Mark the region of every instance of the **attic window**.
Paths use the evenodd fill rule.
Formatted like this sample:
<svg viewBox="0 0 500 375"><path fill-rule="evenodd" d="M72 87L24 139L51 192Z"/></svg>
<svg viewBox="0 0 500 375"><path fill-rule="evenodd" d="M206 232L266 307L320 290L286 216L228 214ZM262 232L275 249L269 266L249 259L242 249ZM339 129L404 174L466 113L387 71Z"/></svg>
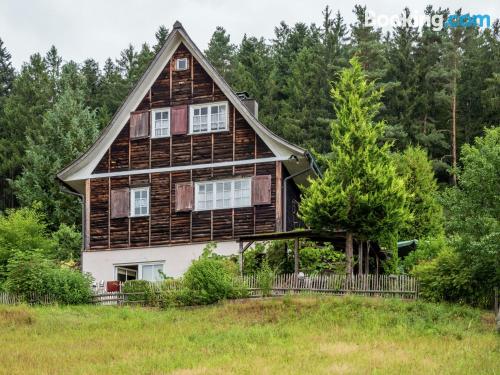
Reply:
<svg viewBox="0 0 500 375"><path fill-rule="evenodd" d="M177 60L176 58L175 69L178 71L187 70L189 66L187 58L178 58Z"/></svg>

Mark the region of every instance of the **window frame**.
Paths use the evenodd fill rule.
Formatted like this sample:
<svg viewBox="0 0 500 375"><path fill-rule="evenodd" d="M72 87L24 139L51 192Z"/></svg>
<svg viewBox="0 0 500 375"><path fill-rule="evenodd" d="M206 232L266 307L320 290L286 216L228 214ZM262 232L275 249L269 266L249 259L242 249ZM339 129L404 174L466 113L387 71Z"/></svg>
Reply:
<svg viewBox="0 0 500 375"><path fill-rule="evenodd" d="M167 138L171 136L171 108L169 107L163 107L165 108L160 108L152 109L151 112L151 131L150 129L151 138ZM155 135L155 133L156 127L155 129L156 122L155 117L156 113L162 113L164 112L168 112L168 128L167 135Z"/></svg>
<svg viewBox="0 0 500 375"><path fill-rule="evenodd" d="M144 263L137 262L127 263L113 264L114 268L114 273L116 281L118 278L118 269L121 268L133 266L137 266L136 280L144 280L143 277L143 267L146 266L160 266L163 273L165 272L165 261L150 261L146 262L142 262Z"/></svg>
<svg viewBox="0 0 500 375"><path fill-rule="evenodd" d="M148 186L144 186L140 187L130 188L130 217L145 217L150 215L150 187ZM137 192L138 191L146 191L147 193L147 213L143 214L135 214L135 192Z"/></svg>
<svg viewBox="0 0 500 375"><path fill-rule="evenodd" d="M189 131L188 135L210 134L211 133L225 132L229 131L229 106L227 101L220 101L218 102L204 103L189 105ZM220 129L212 130L211 113L211 109L216 106L225 106L225 129ZM199 131L195 132L193 128L194 128L194 110L203 108L207 107L207 131Z"/></svg>
<svg viewBox="0 0 500 375"><path fill-rule="evenodd" d="M175 61L175 71L184 71L189 69L189 59L186 57L182 57L184 58L177 58ZM186 67L184 68L179 68L179 62L181 61L185 61L186 63Z"/></svg>
<svg viewBox="0 0 500 375"><path fill-rule="evenodd" d="M233 209L251 207L252 205L252 177L245 177L243 178L228 179L216 180L202 181L194 182L194 211L209 211L214 210ZM231 182L230 199L230 207L217 207L217 184L221 182L224 189L224 183ZM235 205L235 183L239 181L248 181L248 193L248 204L239 205ZM199 191L201 185L205 185L212 185L212 201L211 208L200 208Z"/></svg>
<svg viewBox="0 0 500 375"><path fill-rule="evenodd" d="M143 268L146 266L150 266L154 267L155 266L160 266L161 268L161 270L164 274L164 262L149 262L145 263L139 263L138 266L138 280L145 280L143 277ZM152 282L156 282L161 281L161 279L159 280L146 280Z"/></svg>

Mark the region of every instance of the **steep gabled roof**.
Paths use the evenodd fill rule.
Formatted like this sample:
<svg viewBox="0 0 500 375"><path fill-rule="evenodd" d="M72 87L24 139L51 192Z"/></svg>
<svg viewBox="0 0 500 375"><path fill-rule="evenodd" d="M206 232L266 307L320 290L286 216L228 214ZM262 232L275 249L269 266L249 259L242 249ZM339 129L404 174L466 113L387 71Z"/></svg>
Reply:
<svg viewBox="0 0 500 375"><path fill-rule="evenodd" d="M262 124L243 104L228 84L213 67L187 34L181 23L177 21L161 49L156 55L145 72L131 91L118 110L107 127L101 133L99 137L84 154L58 173L57 177L64 182L87 180L91 176L94 169L125 125L129 119L130 113L135 110L165 66L182 42L190 52L248 123L277 157L287 159L293 156L302 160L307 154L306 150L290 143L273 133Z"/></svg>

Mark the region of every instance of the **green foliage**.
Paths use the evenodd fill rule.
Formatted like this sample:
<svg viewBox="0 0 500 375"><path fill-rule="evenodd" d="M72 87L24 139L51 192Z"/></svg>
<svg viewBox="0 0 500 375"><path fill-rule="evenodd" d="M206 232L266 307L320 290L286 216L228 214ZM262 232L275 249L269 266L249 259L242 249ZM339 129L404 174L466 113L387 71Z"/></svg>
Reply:
<svg viewBox="0 0 500 375"><path fill-rule="evenodd" d="M259 270L257 271L256 275L258 288L260 288L263 296L266 297L271 295L274 280L276 273L270 266L267 260L265 258Z"/></svg>
<svg viewBox="0 0 500 375"><path fill-rule="evenodd" d="M399 240L420 239L426 237L433 237L443 235L443 217L442 208L438 200L438 189L430 161L428 160L426 151L419 147L409 147L401 154L395 154L396 170L399 176L404 179L405 187L409 195L408 200L408 207L411 214L406 226L399 231Z"/></svg>
<svg viewBox="0 0 500 375"><path fill-rule="evenodd" d="M69 226L65 224L61 224L58 230L52 233L52 237L56 244L55 249L52 255L53 259L64 262L71 261L75 261L80 259L80 254L82 250L82 234L73 226Z"/></svg>
<svg viewBox="0 0 500 375"><path fill-rule="evenodd" d="M44 217L39 210L25 207L17 210L9 210L4 214L0 214L0 281L6 277L7 265L17 252L32 252L37 249L47 257L53 253L55 246L54 242L47 233L47 229L44 221Z"/></svg>
<svg viewBox="0 0 500 375"><path fill-rule="evenodd" d="M373 82L368 82L361 66L357 59L351 59L351 68L343 70L338 85L331 90L337 119L331 122L332 150L325 162L327 167L322 179L310 180L310 186L305 189L299 211L300 217L310 227L317 230L329 230L344 229L362 239L383 240L394 238L396 233L404 226L411 216L407 207L408 198L403 179L397 176L395 166L389 151L390 143L380 144L384 129L384 123L373 121L380 107L381 90L376 88ZM346 250L348 264L347 272L351 272L352 256L352 242L347 241Z"/></svg>
<svg viewBox="0 0 500 375"><path fill-rule="evenodd" d="M422 280L423 296L434 300L441 299L468 303L484 307L490 307L493 299L493 289L500 284L500 250L498 246L500 239L500 205L498 197L500 182L500 128L486 130L486 135L482 138L477 138L474 145L466 145L462 150L462 160L463 166L458 172L458 186L447 190L443 197L443 204L446 209L446 227L450 248L441 251L435 259L419 264L414 271Z"/></svg>
<svg viewBox="0 0 500 375"><path fill-rule="evenodd" d="M208 44L208 48L205 52L206 57L214 67L224 78L228 79L231 72L231 63L234 56L235 46L230 43L230 35L226 34L226 30L222 26L217 26Z"/></svg>
<svg viewBox="0 0 500 375"><path fill-rule="evenodd" d="M65 304L79 304L88 303L92 297L91 282L91 278L76 270L58 267L52 262L47 259L41 250L36 249L30 252L16 252L14 256L10 259L7 267L8 271L7 278L5 282L5 288L10 292L23 295L29 300L32 294L42 297L48 295L54 298L58 303Z"/></svg>
<svg viewBox="0 0 500 375"><path fill-rule="evenodd" d="M294 263L293 254L289 249L293 249L293 241L281 240L276 240L263 243L256 243L255 246L245 251L244 256L244 274L252 274L256 273L261 269L263 262L267 262L270 267L278 273L288 273L293 272Z"/></svg>
<svg viewBox="0 0 500 375"><path fill-rule="evenodd" d="M184 275L182 280L184 289L180 291L177 297L182 304L188 305L211 304L224 299L235 298L245 295L245 291L241 284L237 279L237 267L232 261L213 254L214 245L208 245L204 250L201 257L193 262Z"/></svg>
<svg viewBox="0 0 500 375"><path fill-rule="evenodd" d="M405 272L409 272L418 264L422 262L429 261L436 257L442 250L449 247L444 236L424 238L420 239L417 245L415 250L410 252L402 261L402 266Z"/></svg>
<svg viewBox="0 0 500 375"><path fill-rule="evenodd" d="M335 250L333 246L329 244L325 244L324 246L314 246L310 244L301 248L299 252L300 266L300 270L308 274L328 272L337 273L345 273L345 252Z"/></svg>
<svg viewBox="0 0 500 375"><path fill-rule="evenodd" d="M55 181L55 176L62 168L84 152L87 148L97 137L97 124L95 113L84 106L83 92L66 89L57 101L52 109L45 113L43 121L33 132L28 141L23 174L17 178L14 184L19 201L23 204L29 206L36 202L41 202L51 226L57 228L60 223L74 224L78 223L81 216L81 206L76 197L61 191L59 184Z"/></svg>

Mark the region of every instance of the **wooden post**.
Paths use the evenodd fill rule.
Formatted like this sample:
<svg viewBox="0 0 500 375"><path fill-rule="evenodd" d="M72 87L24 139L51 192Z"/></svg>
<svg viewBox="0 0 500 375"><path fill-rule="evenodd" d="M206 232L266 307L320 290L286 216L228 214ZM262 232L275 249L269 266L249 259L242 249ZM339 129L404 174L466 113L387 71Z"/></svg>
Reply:
<svg viewBox="0 0 500 375"><path fill-rule="evenodd" d="M243 244L240 240L239 245L239 263L240 275L243 275Z"/></svg>
<svg viewBox="0 0 500 375"><path fill-rule="evenodd" d="M363 274L363 241L361 240L359 240L358 247L358 274L361 275Z"/></svg>
<svg viewBox="0 0 500 375"><path fill-rule="evenodd" d="M346 266L346 274L350 277L353 273L353 237L352 232L347 231L346 236L346 242L345 246L346 258L347 263Z"/></svg>
<svg viewBox="0 0 500 375"><path fill-rule="evenodd" d="M365 268L364 272L367 274L371 273L370 272L369 267L369 259L370 247L370 243L368 240L366 243L366 251L365 264Z"/></svg>
<svg viewBox="0 0 500 375"><path fill-rule="evenodd" d="M376 275L379 275L379 258L378 254L375 255L376 261Z"/></svg>
<svg viewBox="0 0 500 375"><path fill-rule="evenodd" d="M299 238L295 238L294 243L294 271L296 275L298 274L299 270Z"/></svg>

